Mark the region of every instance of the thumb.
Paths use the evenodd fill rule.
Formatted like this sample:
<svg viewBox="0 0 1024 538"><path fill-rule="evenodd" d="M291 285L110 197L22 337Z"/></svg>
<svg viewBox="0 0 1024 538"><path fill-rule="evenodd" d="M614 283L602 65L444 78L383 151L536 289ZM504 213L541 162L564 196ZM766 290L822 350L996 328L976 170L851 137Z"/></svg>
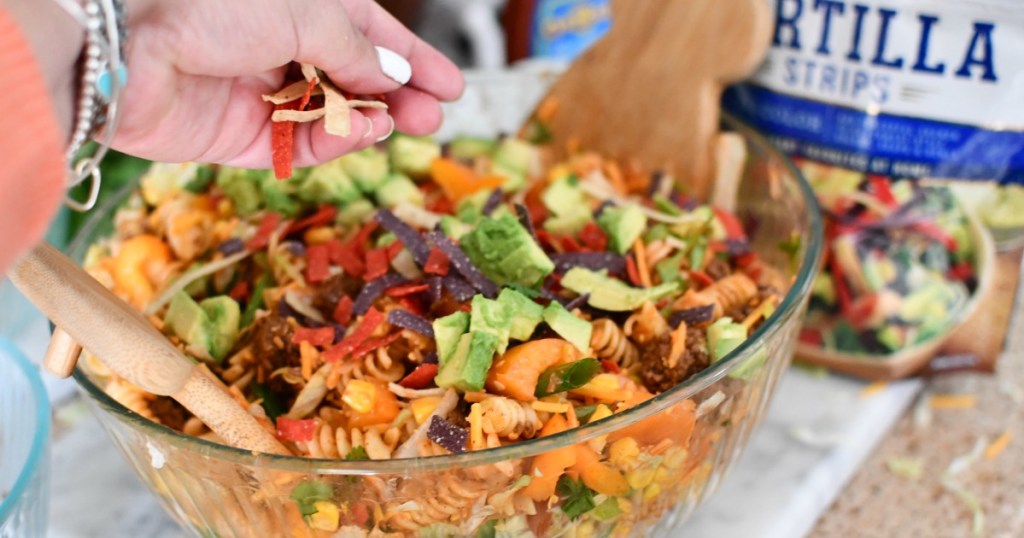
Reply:
<svg viewBox="0 0 1024 538"><path fill-rule="evenodd" d="M409 81L412 75L410 63L394 51L381 47L375 47L360 30L355 27L343 6L335 0L292 0L292 8L298 43L296 61L313 64L324 72L340 88L358 94L388 93L397 89Z"/></svg>

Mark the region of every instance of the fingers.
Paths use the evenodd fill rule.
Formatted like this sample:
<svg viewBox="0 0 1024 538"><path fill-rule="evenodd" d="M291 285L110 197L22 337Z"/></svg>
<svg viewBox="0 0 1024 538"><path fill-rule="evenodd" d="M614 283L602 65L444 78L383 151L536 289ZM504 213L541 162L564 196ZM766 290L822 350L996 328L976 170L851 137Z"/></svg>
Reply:
<svg viewBox="0 0 1024 538"><path fill-rule="evenodd" d="M288 4L293 14L297 43L295 61L312 64L323 70L334 83L345 90L360 94L388 93L395 90L410 79L410 66L401 55L388 51L379 51L350 20L345 9L335 0L293 0Z"/></svg>
<svg viewBox="0 0 1024 538"><path fill-rule="evenodd" d="M412 70L410 85L441 100L452 101L461 96L464 88L464 82L458 67L442 54L419 38L375 2L368 0L342 0L352 25L364 34L370 42L388 48L408 60Z"/></svg>
<svg viewBox="0 0 1024 538"><path fill-rule="evenodd" d="M387 95L388 111L394 119L397 131L412 135L425 135L434 133L441 124L443 118L440 106L435 97L417 89L408 87L404 87Z"/></svg>

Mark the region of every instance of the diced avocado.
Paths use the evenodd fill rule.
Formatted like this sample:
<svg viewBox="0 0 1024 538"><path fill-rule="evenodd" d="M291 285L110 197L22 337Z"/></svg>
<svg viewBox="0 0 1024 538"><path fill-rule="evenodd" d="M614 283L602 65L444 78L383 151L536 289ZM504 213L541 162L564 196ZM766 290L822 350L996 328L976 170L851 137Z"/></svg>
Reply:
<svg viewBox="0 0 1024 538"><path fill-rule="evenodd" d="M452 239L459 240L466 234L473 230L471 226L450 215L443 215L440 220L440 225L444 234Z"/></svg>
<svg viewBox="0 0 1024 538"><path fill-rule="evenodd" d="M648 228L644 235L645 243L650 243L659 240L665 239L669 234L668 227L661 223L658 223Z"/></svg>
<svg viewBox="0 0 1024 538"><path fill-rule="evenodd" d="M592 214L586 206L580 206L578 210L573 212L548 218L544 223L544 229L555 234L575 235L588 223L592 221L593 217Z"/></svg>
<svg viewBox="0 0 1024 538"><path fill-rule="evenodd" d="M669 227L670 231L675 235L682 238L689 238L700 235L705 235L715 220L713 211L707 204L696 208L689 213L690 218L682 222L676 223Z"/></svg>
<svg viewBox="0 0 1024 538"><path fill-rule="evenodd" d="M197 304L186 292L182 291L175 295L172 299L164 320L166 328L189 344L203 348L218 363L227 356L237 339L241 314L238 304L230 297L220 296L209 298Z"/></svg>
<svg viewBox="0 0 1024 538"><path fill-rule="evenodd" d="M208 322L208 351L215 361L219 362L228 356L238 337L241 313L238 303L229 296L216 296L201 301L199 305L205 314Z"/></svg>
<svg viewBox="0 0 1024 538"><path fill-rule="evenodd" d="M290 179L282 180L276 179L272 173L265 172L260 175L259 184L264 203L266 209L280 214L285 217L292 217L299 213L301 206L296 197L296 192L299 186L305 183L300 175L294 176Z"/></svg>
<svg viewBox="0 0 1024 538"><path fill-rule="evenodd" d="M429 175L432 161L441 156L441 147L432 137L414 137L397 133L389 141L388 151L392 168L403 174L416 179L423 178Z"/></svg>
<svg viewBox="0 0 1024 538"><path fill-rule="evenodd" d="M490 156L498 145L494 139L468 136L458 136L451 141L448 145L448 150L451 157L458 160L467 161L472 161L481 156Z"/></svg>
<svg viewBox="0 0 1024 538"><path fill-rule="evenodd" d="M140 190L144 199L149 205L154 206L172 198L182 191L197 177L200 166L194 163L168 164L155 162L140 180Z"/></svg>
<svg viewBox="0 0 1024 538"><path fill-rule="evenodd" d="M539 161L539 151L537 147L525 141L515 138L508 137L502 140L495 151L493 157L494 162L503 168L521 175L525 177L532 169L536 168Z"/></svg>
<svg viewBox="0 0 1024 538"><path fill-rule="evenodd" d="M678 284L674 282L665 283L651 288L633 288L621 281L607 276L607 271L597 272L579 267L574 267L567 272L561 282L562 286L579 294L591 294L587 303L596 308L611 311L630 311L639 308L645 301L657 299L678 289Z"/></svg>
<svg viewBox="0 0 1024 538"><path fill-rule="evenodd" d="M585 353L589 350L593 325L568 311L557 301L553 301L548 307L544 309L543 316L546 323L560 336L574 345L581 353Z"/></svg>
<svg viewBox="0 0 1024 538"><path fill-rule="evenodd" d="M539 323L543 320L544 308L523 294L510 288L503 288L496 301L503 304L510 316L510 323L509 336L514 340L527 341L533 333Z"/></svg>
<svg viewBox="0 0 1024 538"><path fill-rule="evenodd" d="M185 292L181 291L173 296L164 319L164 327L178 337L189 344L198 346L208 350L209 344L208 319L205 312L194 299Z"/></svg>
<svg viewBox="0 0 1024 538"><path fill-rule="evenodd" d="M444 317L433 320L433 327L438 354L439 364L444 365L454 352L461 336L468 330L470 317L466 312L459 311Z"/></svg>
<svg viewBox="0 0 1024 538"><path fill-rule="evenodd" d="M387 178L389 169L388 156L371 146L360 151L348 154L339 159L342 170L352 179L363 192L370 193L375 192L384 182Z"/></svg>
<svg viewBox="0 0 1024 538"><path fill-rule="evenodd" d="M504 304L496 300L490 300L481 295L475 295L471 301L470 332L488 332L494 334L497 338L497 353L504 353L508 345L511 324L510 315Z"/></svg>
<svg viewBox="0 0 1024 538"><path fill-rule="evenodd" d="M400 174L390 174L386 180L374 194L380 206L391 208L400 203L405 202L419 207L423 207L425 202L423 193L412 180L405 176Z"/></svg>
<svg viewBox="0 0 1024 538"><path fill-rule="evenodd" d="M482 218L483 214L483 208L492 191L489 189L485 189L467 196L460 200L456 208L456 215L460 221L470 224L474 224Z"/></svg>
<svg viewBox="0 0 1024 538"><path fill-rule="evenodd" d="M259 210L262 204L262 199L257 181L243 170L225 167L221 169L216 180L226 196L230 199L237 213L242 216L248 216Z"/></svg>
<svg viewBox="0 0 1024 538"><path fill-rule="evenodd" d="M814 282L812 288L812 296L819 299L829 306L836 302L835 290L831 279L827 274L819 273Z"/></svg>
<svg viewBox="0 0 1024 538"><path fill-rule="evenodd" d="M708 347L711 353L712 362L716 362L724 358L746 340L747 336L747 330L745 326L734 322L730 317L722 317L707 328L707 339Z"/></svg>
<svg viewBox="0 0 1024 538"><path fill-rule="evenodd" d="M732 378L746 381L750 381L757 372L761 370L767 360L767 352L765 348L761 347L755 351L753 355L748 358L741 364L731 371L728 375Z"/></svg>
<svg viewBox="0 0 1024 538"><path fill-rule="evenodd" d="M359 199L345 205L340 209L336 218L336 222L344 226L352 226L366 221L377 209L371 201L364 199Z"/></svg>
<svg viewBox="0 0 1024 538"><path fill-rule="evenodd" d="M931 282L905 297L899 309L899 317L906 321L922 323L930 318L945 319L947 315L948 306L955 294L949 286L942 282Z"/></svg>
<svg viewBox="0 0 1024 538"><path fill-rule="evenodd" d="M379 236L374 243L375 248L385 247L393 243L397 238L392 232L386 232Z"/></svg>
<svg viewBox="0 0 1024 538"><path fill-rule="evenodd" d="M681 265L686 256L686 252L680 251L674 255L659 262L655 265L655 269L661 279L662 283L680 282L682 275Z"/></svg>
<svg viewBox="0 0 1024 538"><path fill-rule="evenodd" d="M345 173L340 159L313 168L303 180L298 190L298 195L302 200L313 203L338 205L350 203L362 198L362 193L351 178Z"/></svg>
<svg viewBox="0 0 1024 538"><path fill-rule="evenodd" d="M549 211L556 216L561 216L579 213L581 209L585 209L589 214L589 209L586 197L573 177L553 182L541 195L542 202Z"/></svg>
<svg viewBox="0 0 1024 538"><path fill-rule="evenodd" d="M516 283L526 286L533 286L554 270L554 264L515 217L507 215L498 218L483 218L471 232L462 237L460 245L472 262L489 278L501 285Z"/></svg>
<svg viewBox="0 0 1024 538"><path fill-rule="evenodd" d="M904 330L895 325L887 324L878 330L877 335L876 335L879 342L886 346L890 351L895 351L903 348L905 344L904 340L905 336Z"/></svg>
<svg viewBox="0 0 1024 538"><path fill-rule="evenodd" d="M527 183L526 174L507 168L500 164L494 163L492 166L492 174L506 178L501 188L507 193L517 192L523 189Z"/></svg>
<svg viewBox="0 0 1024 538"><path fill-rule="evenodd" d="M631 248L636 239L640 237L646 227L647 217L638 205L629 205L624 207L610 207L606 209L598 220L599 225L608 234L610 249L622 255Z"/></svg>
<svg viewBox="0 0 1024 538"><path fill-rule="evenodd" d="M470 332L461 337L452 356L444 365L439 368L435 381L438 386L444 388L453 388L466 392L483 390L487 375L493 361L494 355L499 343L497 336L489 332Z"/></svg>
<svg viewBox="0 0 1024 538"><path fill-rule="evenodd" d="M210 274L191 282L184 288L184 292L193 297L205 295L210 283ZM201 262L195 262L188 270L197 270L205 264Z"/></svg>

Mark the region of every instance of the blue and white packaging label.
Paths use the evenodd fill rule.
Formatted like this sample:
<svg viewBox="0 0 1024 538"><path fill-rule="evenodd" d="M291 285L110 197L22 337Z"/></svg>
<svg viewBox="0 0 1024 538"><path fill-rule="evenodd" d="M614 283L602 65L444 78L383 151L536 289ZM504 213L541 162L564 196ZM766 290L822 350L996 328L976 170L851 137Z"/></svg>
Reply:
<svg viewBox="0 0 1024 538"><path fill-rule="evenodd" d="M861 172L898 177L931 177L1024 183L1024 2L1015 0L770 0L776 23L768 59L750 82L728 90L724 106L769 135L784 151L797 156Z"/></svg>
<svg viewBox="0 0 1024 538"><path fill-rule="evenodd" d="M587 49L610 29L612 21L610 0L537 0L531 35L531 55L570 61Z"/></svg>

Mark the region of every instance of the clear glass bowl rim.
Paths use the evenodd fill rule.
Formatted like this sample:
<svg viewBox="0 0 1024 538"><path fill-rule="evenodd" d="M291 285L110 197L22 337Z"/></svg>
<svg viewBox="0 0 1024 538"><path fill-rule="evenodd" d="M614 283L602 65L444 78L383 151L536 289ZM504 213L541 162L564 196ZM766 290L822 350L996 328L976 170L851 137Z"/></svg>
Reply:
<svg viewBox="0 0 1024 538"><path fill-rule="evenodd" d="M25 463L8 494L0 503L0 526L9 519L31 482L36 479L36 470L49 454L45 448L50 436L51 426L50 404L48 394L37 369L18 348L5 338L0 338L0 351L21 370L23 381L28 383L35 406L35 418L37 426L32 435L30 452Z"/></svg>
<svg viewBox="0 0 1024 538"><path fill-rule="evenodd" d="M557 434L491 449L447 455L406 459L349 461L308 458L257 453L186 435L157 424L130 411L107 395L83 373L80 366L74 371L74 377L85 392L119 420L127 422L144 434L227 463L283 471L319 475L370 475L403 474L447 470L458 467L471 467L527 457L571 445L613 432L659 413L703 391L754 356L755 351L780 330L782 321L794 316L802 298L808 295L823 248L823 225L813 190L795 164L764 137L730 114L722 112L722 123L780 162L796 182L807 211L807 230L809 235L802 238L806 246L795 281L775 312L754 334L725 358L676 386L634 407L599 421ZM95 214L81 230L68 249L73 255L84 251L92 237L92 231L106 214L110 214L134 187L136 182L130 182L123 191L108 199L108 203L95 209Z"/></svg>

